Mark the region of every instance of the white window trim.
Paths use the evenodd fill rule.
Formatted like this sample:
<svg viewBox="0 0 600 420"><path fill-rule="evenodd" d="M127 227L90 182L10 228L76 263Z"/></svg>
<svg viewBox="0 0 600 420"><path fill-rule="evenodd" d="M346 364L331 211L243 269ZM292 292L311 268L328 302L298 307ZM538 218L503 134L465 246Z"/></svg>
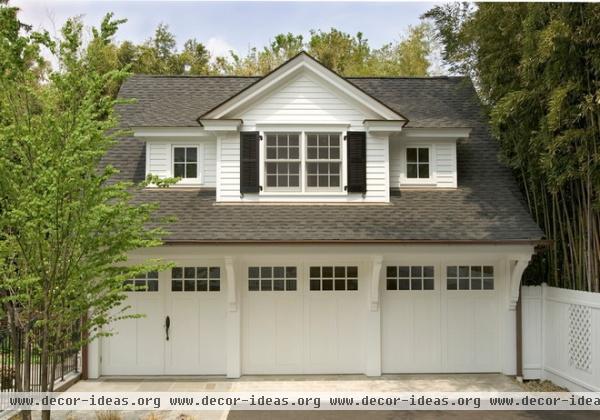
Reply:
<svg viewBox="0 0 600 420"><path fill-rule="evenodd" d="M169 165L171 177L175 177L174 170L174 149L182 147L189 148L193 147L197 149L197 178L182 178L176 185L182 186L201 185L203 184L204 176L204 144L182 143L171 143L171 152Z"/></svg>
<svg viewBox="0 0 600 420"><path fill-rule="evenodd" d="M347 184L347 155L346 142L347 128L333 127L303 127L299 129L295 129L291 127L279 129L281 127L275 127L258 131L262 139L259 146L261 158L259 164L260 179L262 188L259 192L259 196L347 196L348 192L344 188ZM284 133L298 133L300 137L300 189L268 188L266 184L266 135L269 133ZM341 155L340 166L340 188L311 188L307 187L306 165L306 133L339 133L341 145L340 150Z"/></svg>
<svg viewBox="0 0 600 420"><path fill-rule="evenodd" d="M402 145L401 152L400 186L437 186L436 171L436 167L435 144L425 143L407 143ZM429 149L429 178L408 178L407 175L407 157L406 159L407 148L425 148Z"/></svg>

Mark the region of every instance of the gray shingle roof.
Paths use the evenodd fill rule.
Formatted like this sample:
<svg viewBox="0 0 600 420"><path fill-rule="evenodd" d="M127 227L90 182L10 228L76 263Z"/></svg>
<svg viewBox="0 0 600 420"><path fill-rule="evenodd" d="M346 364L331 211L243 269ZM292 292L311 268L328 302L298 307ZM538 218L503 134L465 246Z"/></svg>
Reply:
<svg viewBox="0 0 600 420"><path fill-rule="evenodd" d="M197 118L248 86L257 81L258 77L202 77L134 75L123 84L119 94L120 98L135 98L137 103L121 105L119 109L124 126L131 127L198 127ZM402 115L409 119L408 127L467 127L471 123L463 116L473 111L473 104L464 101L465 90L469 90L470 84L467 79L459 77L438 77L436 78L347 78L347 80Z"/></svg>
<svg viewBox="0 0 600 420"><path fill-rule="evenodd" d="M176 216L176 221L168 225L166 241L465 241L492 241L537 240L542 238L542 232L529 215L511 172L498 159L498 145L492 138L472 85L466 78L350 78L351 82L408 118L410 127L472 127L471 136L457 145L458 186L456 190L414 190L393 193L390 205L255 205L215 204L215 191L173 189L167 190L145 190L135 198L141 202L153 201L159 204L158 215ZM134 76L125 83L120 92L121 97L137 97L138 103L121 107L122 124L126 126L197 126L196 118L251 83L256 78L175 77ZM125 137L110 151L105 160L120 169L119 180L140 181L144 176L145 152L143 140Z"/></svg>

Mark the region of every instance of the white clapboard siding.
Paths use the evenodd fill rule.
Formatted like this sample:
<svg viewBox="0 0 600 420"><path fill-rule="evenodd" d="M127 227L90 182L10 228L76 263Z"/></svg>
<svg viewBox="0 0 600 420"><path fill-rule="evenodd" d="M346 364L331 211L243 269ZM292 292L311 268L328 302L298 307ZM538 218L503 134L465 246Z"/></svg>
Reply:
<svg viewBox="0 0 600 420"><path fill-rule="evenodd" d="M431 146L433 167L432 166L434 184L428 184L427 187L451 188L457 188L456 145L454 142L443 142L424 139L414 146ZM411 143L404 143L399 139L393 139L390 143L390 184L391 188L402 188L402 179L405 163L405 149Z"/></svg>
<svg viewBox="0 0 600 420"><path fill-rule="evenodd" d="M304 123L308 122L316 124L323 123L350 123L353 129L362 129L364 119L376 118L376 115L369 111L327 88L323 83L303 73L272 94L249 106L245 111L241 111L239 116L246 126L254 126L257 122L280 123L300 122Z"/></svg>
<svg viewBox="0 0 600 420"><path fill-rule="evenodd" d="M177 144L194 145L203 146L199 149L201 154L200 158L201 160L199 168L201 172L202 180L201 187L216 188L216 138L205 137L207 138L196 138L183 141L166 138L148 140L146 143L147 150L146 169L146 174L153 174L163 178L173 176L172 171L172 147Z"/></svg>

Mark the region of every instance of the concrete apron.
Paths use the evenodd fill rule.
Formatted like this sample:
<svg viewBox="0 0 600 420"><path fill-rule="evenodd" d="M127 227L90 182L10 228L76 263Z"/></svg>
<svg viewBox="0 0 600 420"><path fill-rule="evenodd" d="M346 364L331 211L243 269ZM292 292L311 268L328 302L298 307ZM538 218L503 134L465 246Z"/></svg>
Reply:
<svg viewBox="0 0 600 420"><path fill-rule="evenodd" d="M230 379L206 376L202 377L107 377L97 380L78 381L69 391L95 392L124 392L128 391L151 392L172 391L176 392L195 391L360 391L378 392L395 391L401 392L454 391L523 391L520 385L510 377L500 374L406 374L402 375L384 375L375 379L360 375L297 375L244 376L239 379ZM93 420L105 418L109 420L128 419L168 420L213 419L267 418L272 419L281 417L286 418L320 418L319 413L295 412L301 417L295 417L294 412L271 412L187 411L121 411L113 417L103 413L89 411L53 412L52 419L78 419ZM335 413L329 412L326 418L337 418L338 414L343 417L348 415L363 418L364 412L347 412L342 411ZM379 414L371 412L376 418ZM36 413L33 418L40 418Z"/></svg>

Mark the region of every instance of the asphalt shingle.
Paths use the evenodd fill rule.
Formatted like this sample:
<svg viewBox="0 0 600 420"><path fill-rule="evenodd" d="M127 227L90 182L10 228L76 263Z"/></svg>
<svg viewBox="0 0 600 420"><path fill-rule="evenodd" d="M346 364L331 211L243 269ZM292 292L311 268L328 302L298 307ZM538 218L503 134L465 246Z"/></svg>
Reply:
<svg viewBox="0 0 600 420"><path fill-rule="evenodd" d="M472 127L470 138L460 142L457 147L458 185L457 190L408 190L393 193L390 205L355 204L339 205L272 205L216 204L214 191L173 189L165 190L144 190L135 197L138 202L155 202L159 204L158 216L176 216L176 221L168 225L166 241L411 241L492 241L539 240L543 234L529 214L511 172L498 159L499 149L492 137L474 90L468 79L457 77L432 78L348 78L351 82L409 119L408 127ZM119 108L122 125L128 127L151 126L175 127L198 126L196 118L254 82L258 78L133 76L122 87L120 97L137 99L137 103L124 105ZM145 153L143 140L128 137L121 140L108 154L105 161L120 169L119 180L140 181L144 176Z"/></svg>

